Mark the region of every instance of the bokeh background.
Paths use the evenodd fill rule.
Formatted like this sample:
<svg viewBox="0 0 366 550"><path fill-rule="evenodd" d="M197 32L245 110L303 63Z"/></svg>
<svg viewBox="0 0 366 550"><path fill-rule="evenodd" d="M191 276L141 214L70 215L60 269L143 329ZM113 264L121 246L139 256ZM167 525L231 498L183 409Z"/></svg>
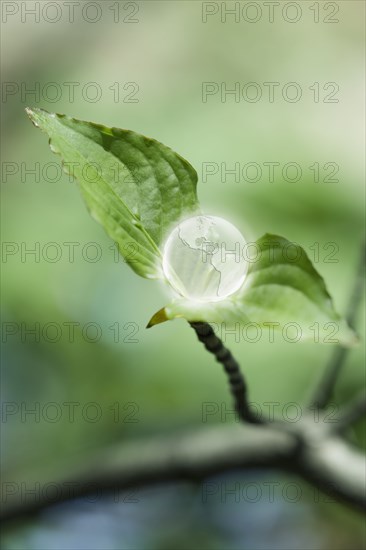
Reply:
<svg viewBox="0 0 366 550"><path fill-rule="evenodd" d="M41 2L39 21L25 10L35 8L35 2L2 2L2 169L2 238L4 242L2 276L3 372L2 457L4 481L42 483L66 475L71 464L110 444L233 422L231 403L223 373L197 341L186 322L174 321L148 331L144 328L151 315L168 302L168 291L157 283L138 278L115 254L111 241L88 214L75 183L55 169L60 160L48 149L46 136L32 127L23 110L28 104L111 126L128 128L160 140L189 160L199 173L198 195L204 211L231 219L251 239L270 231L302 244L313 260L316 249L319 253L316 267L325 278L338 310L344 313L363 236L364 136L364 3L355 1L323 3L302 1L285 9L281 0L271 23L265 3L238 2L240 14L223 16L224 7L237 9L234 2L205 4L197 1L77 2L72 23L66 2ZM93 503L82 500L52 509L37 518L8 526L3 533L3 547L9 549L222 549L358 549L364 547L364 529L361 517L315 492L296 478L261 470L207 479L218 487L252 483L263 492L261 499L222 497L219 491L205 502L201 486L182 484L138 490L134 499L116 503L106 497ZM279 337L272 344L265 333L257 344L227 336L227 343L245 368L251 398L266 412L266 402L276 403L279 416L289 402L305 403L332 352L332 344L292 344ZM340 406L364 383L363 344L350 354L333 399ZM233 89L236 83L256 82L264 95L256 102L217 93L202 100L203 81ZM261 178L222 176L220 165L256 163L264 170ZM286 181L281 170L289 162L297 162L303 170L299 181ZM283 86L296 81L303 95L294 103L282 97ZM301 488L301 497L293 503L282 491L290 481ZM205 163L217 163L218 173L201 180ZM351 433L355 445L365 446L361 425ZM281 163L271 183L264 162ZM203 422L203 407L212 402L218 409ZM277 483L272 503L265 488L268 482ZM269 101L267 82L276 82L274 101ZM73 262L66 243L77 243ZM74 339L69 338L68 323L75 323ZM73 420L66 403L76 403ZM314 177L314 163L319 163L319 182ZM328 181L333 166L335 162L339 171ZM26 331L35 327L39 338ZM365 330L359 314L359 333ZM216 12L203 18L205 10ZM101 257L93 262L96 249Z"/></svg>

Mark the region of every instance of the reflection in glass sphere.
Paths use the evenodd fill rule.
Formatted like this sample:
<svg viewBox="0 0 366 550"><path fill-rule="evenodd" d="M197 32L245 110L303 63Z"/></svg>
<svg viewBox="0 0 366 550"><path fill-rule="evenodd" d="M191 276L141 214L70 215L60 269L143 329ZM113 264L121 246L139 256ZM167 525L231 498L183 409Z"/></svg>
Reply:
<svg viewBox="0 0 366 550"><path fill-rule="evenodd" d="M243 253L246 241L237 228L227 221L218 217L202 215L184 220L172 231L165 244L163 256L163 270L167 280L176 291L183 296L190 299L204 302L221 300L237 291L243 284L248 267L248 261Z"/></svg>

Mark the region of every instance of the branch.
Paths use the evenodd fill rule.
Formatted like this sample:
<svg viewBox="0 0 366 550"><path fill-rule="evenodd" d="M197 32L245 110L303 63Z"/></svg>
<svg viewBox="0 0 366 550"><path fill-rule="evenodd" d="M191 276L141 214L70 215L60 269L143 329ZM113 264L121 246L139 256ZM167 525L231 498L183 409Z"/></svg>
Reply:
<svg viewBox="0 0 366 550"><path fill-rule="evenodd" d="M247 397L248 391L246 382L240 370L240 366L231 353L224 345L222 341L216 336L212 328L208 323L202 322L191 322L190 325L195 331L199 341L203 343L206 349L213 354L218 362L222 364L227 375L231 392L234 398L235 409L242 421L254 424L259 424L263 422L250 409Z"/></svg>
<svg viewBox="0 0 366 550"><path fill-rule="evenodd" d="M338 426L330 428L322 423L317 423L308 413L296 424L279 421L258 426L254 425L260 423L250 410L247 398L247 386L236 361L207 323L190 323L199 339L223 366L227 374L239 417L247 423L206 429L205 431L172 438L157 439L120 445L98 454L85 465L85 460L65 478L48 478L48 483L57 484L57 496L51 501L42 485L35 499L27 500L19 489L22 482L3 481L4 493L2 499L3 507L1 515L2 520L16 519L36 513L55 503L63 502L104 491L120 490L152 484L183 480L196 482L203 481L209 476L235 469L254 468L277 468L286 472L294 473L317 488L356 509L366 509L365 456L337 435L360 418L365 411L365 396L357 397L344 411ZM345 351L338 350L319 387L314 400L324 407L330 397ZM348 321L353 326L356 307L361 294L361 271L360 269L350 303ZM28 479L38 479L34 474Z"/></svg>
<svg viewBox="0 0 366 550"><path fill-rule="evenodd" d="M298 475L320 489L356 509L366 507L364 457L337 437L325 431L320 437L315 438L313 420L298 423L293 431L279 426L258 426L239 424L209 428L205 430L176 437L161 438L116 446L97 454L85 464L85 460L65 479L53 477L47 481L58 488L56 497L52 501L47 497L46 482L40 486L38 498L22 499L22 494L6 491L8 482L3 480L4 493L2 497L3 507L1 518L7 520L30 516L54 504L89 495L102 494L106 492L181 480L195 482L204 481L207 477L233 469L254 468L276 468Z"/></svg>
<svg viewBox="0 0 366 550"><path fill-rule="evenodd" d="M349 350L341 347L337 347L316 390L309 408L317 407L323 410L331 398L335 384ZM364 276L366 252L366 246L363 244L360 256L359 263L353 287L347 308L346 319L350 327L354 329L356 315L361 299L364 283Z"/></svg>

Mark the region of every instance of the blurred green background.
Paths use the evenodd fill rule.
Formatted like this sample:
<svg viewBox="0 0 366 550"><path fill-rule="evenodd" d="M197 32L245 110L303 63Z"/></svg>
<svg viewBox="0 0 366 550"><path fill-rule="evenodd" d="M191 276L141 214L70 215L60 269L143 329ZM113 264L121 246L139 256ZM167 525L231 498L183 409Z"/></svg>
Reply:
<svg viewBox="0 0 366 550"><path fill-rule="evenodd" d="M111 126L128 128L160 140L189 160L199 173L198 195L205 212L231 219L244 234L255 240L268 230L300 243L314 260L314 251L319 250L317 269L324 276L339 312L344 313L363 236L364 136L364 3L356 1L324 3L298 2L284 13L281 1L270 23L266 3L256 2L258 22L253 23L256 7L234 15L222 21L224 6L236 9L234 3L168 1L76 3L73 23L66 2L41 2L39 21L26 13L36 2L2 2L2 194L2 311L3 345L2 397L3 478L16 483L52 480L52 475L66 475L71 463L110 443L204 427L202 411L206 403L216 403L219 411L208 418L208 423L232 422L231 401L223 374L183 320L144 330L152 314L167 303L170 293L158 283L139 278L115 255L113 244L88 214L75 183L55 169L60 160L48 149L46 136L35 130L23 111L28 104ZM214 499L204 504L200 487L182 485L139 491L138 502L115 504L105 501L89 506L78 502L4 530L4 549L144 548L265 549L360 549L364 543L363 523L357 515L334 503L316 499L306 486L298 503L288 502L279 490L273 503L264 497L257 502ZM250 397L266 412L266 402L278 403L278 414L289 402L305 402L332 351L332 345L292 344L279 337L272 344L265 333L257 344L227 336L227 343L242 365L249 383ZM362 345L351 353L337 386L335 402L342 405L364 382ZM217 93L202 100L202 83L213 82L233 90L235 83L257 82L264 95L256 102ZM227 169L256 162L264 172L256 182L218 173L201 181L204 163L226 163ZM220 477L215 483L290 482L278 472L258 472ZM299 181L286 181L281 169L289 162L299 163L302 173ZM296 81L303 95L294 103L282 97L283 85ZM273 182L268 181L267 162L280 163ZM323 102L334 87L323 88L330 82L337 84L336 102ZM355 444L364 446L361 427L352 434ZM269 101L267 82L276 82L274 101ZM325 181L333 165L338 165L335 181ZM71 262L67 243L78 243ZM319 102L314 100L314 85L319 82ZM314 163L319 163L319 182L314 179ZM67 323L76 323L72 342ZM72 422L67 403L76 403ZM26 331L38 329L39 339ZM359 314L359 334L365 331ZM102 257L92 262L96 249ZM288 22L300 13L298 22Z"/></svg>

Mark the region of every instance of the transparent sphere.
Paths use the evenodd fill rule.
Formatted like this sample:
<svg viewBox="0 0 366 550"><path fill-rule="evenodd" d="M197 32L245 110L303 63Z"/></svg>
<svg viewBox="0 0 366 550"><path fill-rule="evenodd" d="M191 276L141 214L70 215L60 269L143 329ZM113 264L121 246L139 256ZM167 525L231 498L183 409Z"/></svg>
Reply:
<svg viewBox="0 0 366 550"><path fill-rule="evenodd" d="M244 281L248 267L248 263L243 252L246 242L244 238L237 228L227 221L218 217L201 215L189 218L180 223L172 232L165 243L163 258L163 270L166 278L174 289L183 296L190 299L204 302L221 300L234 293L241 287Z"/></svg>

